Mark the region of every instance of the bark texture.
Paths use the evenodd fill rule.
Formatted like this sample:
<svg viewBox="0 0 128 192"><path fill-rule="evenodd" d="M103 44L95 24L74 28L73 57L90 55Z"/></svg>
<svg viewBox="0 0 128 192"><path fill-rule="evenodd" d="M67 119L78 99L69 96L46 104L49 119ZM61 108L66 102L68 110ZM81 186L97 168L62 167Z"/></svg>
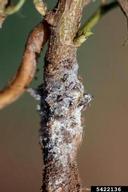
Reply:
<svg viewBox="0 0 128 192"><path fill-rule="evenodd" d="M88 104L91 100L91 96L84 93L84 88L82 82L78 78L78 65L76 57L77 48L74 46L73 40L78 30L83 8L86 1L80 0L72 0L68 1L64 0L60 0L58 6L56 10L47 14L45 20L49 23L50 33L50 37L47 54L46 55L44 73L44 84L40 86L38 91L41 96L41 108L40 112L41 118L40 141L42 148L44 163L42 190L44 192L78 192L82 190L82 189L78 172L77 167L76 159L77 151L81 142L83 129L81 123L81 112Z"/></svg>
<svg viewBox="0 0 128 192"><path fill-rule="evenodd" d="M82 84L79 80L77 76L78 70L78 66L77 62L75 58L76 50L70 47L69 46L70 53L64 60L63 56L59 61L59 68L49 73L49 69L45 71L45 80L44 87L41 91L42 95L41 112L41 120L40 141L43 145L44 163L44 170L42 191L54 191L58 192L65 191L65 192L72 191L70 192L80 191L80 182L77 169L76 160L76 156L79 145L81 142L83 129L81 125L81 110L88 104L91 99L90 95L86 94L84 96L84 89ZM62 47L63 49L66 47Z"/></svg>

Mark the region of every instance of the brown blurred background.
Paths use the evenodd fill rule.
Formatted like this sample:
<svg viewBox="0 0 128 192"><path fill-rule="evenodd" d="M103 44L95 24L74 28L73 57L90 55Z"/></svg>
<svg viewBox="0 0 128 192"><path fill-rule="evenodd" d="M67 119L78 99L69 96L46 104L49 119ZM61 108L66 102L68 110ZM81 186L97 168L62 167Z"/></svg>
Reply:
<svg viewBox="0 0 128 192"><path fill-rule="evenodd" d="M84 115L85 119L83 142L78 155L78 160L80 172L84 185L88 186L93 185L128 185L128 166L127 168L128 156L127 150L128 146L128 100L128 88L127 84L128 80L128 46L122 46L127 36L127 30L126 19L118 7L104 17L94 29L94 35L78 50L78 58L80 65L80 73L83 79L86 90L94 96L94 100ZM42 157L39 144L38 144L39 116L36 110L36 102L28 94L24 94L18 101L0 112L0 192L31 192L40 192L42 162ZM35 10L31 1L28 1L20 12L8 18L0 31L0 88L2 88L13 75L20 63L25 43L28 33L41 19L40 15ZM40 71L38 75L38 80L35 80L32 84L33 87L41 83L43 53L39 65ZM83 19L87 18L98 5L98 3L94 3L93 7L89 7ZM53 6L49 0L49 6Z"/></svg>

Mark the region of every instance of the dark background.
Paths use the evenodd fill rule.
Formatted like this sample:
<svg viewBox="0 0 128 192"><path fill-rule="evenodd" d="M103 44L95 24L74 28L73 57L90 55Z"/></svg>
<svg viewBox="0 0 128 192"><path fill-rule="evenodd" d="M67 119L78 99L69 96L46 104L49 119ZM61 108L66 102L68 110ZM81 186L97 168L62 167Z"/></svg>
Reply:
<svg viewBox="0 0 128 192"><path fill-rule="evenodd" d="M84 185L88 186L93 185L128 185L128 168L127 164L128 160L128 154L127 150L128 146L128 88L127 84L128 80L128 46L122 46L127 36L127 30L126 19L118 7L104 17L93 30L94 34L78 51L78 58L80 65L80 73L83 79L86 90L94 96L94 100L84 115L86 127L84 125L84 130L83 143L79 151L78 157L79 169ZM36 102L26 92L18 101L1 111L0 112L0 192L31 192L37 192L40 190L41 180L42 158L40 148L38 144L38 131L40 127L39 122L40 121L38 113L36 111ZM15 73L19 65L21 60L26 38L30 30L41 20L41 16L35 10L31 1L27 1L22 10L16 14L8 18L0 31L0 87L1 89L6 85L8 81ZM39 65L40 71L38 75L38 80L33 81L31 86L34 87L42 82L42 72L43 54ZM88 11L85 10L85 15L82 20L86 19L99 4L94 3L93 7L88 7ZM49 6L53 6L49 0Z"/></svg>

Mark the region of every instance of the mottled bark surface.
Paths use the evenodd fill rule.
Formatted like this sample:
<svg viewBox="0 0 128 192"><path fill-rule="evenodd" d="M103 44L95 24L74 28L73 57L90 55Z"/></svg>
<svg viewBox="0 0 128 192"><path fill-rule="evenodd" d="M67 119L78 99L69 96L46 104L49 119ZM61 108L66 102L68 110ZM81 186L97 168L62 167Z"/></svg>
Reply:
<svg viewBox="0 0 128 192"><path fill-rule="evenodd" d="M74 45L73 40L76 34L78 29L81 16L85 1L82 0L78 1L73 0L71 1L59 1L58 9L54 12L50 12L46 17L47 22L50 23L50 30L51 34L48 49L46 56L45 66L44 73L44 85L39 87L39 92L41 96L41 112L40 110L41 118L40 141L42 147L44 162L42 192L78 192L82 190L82 189L78 173L76 159L77 151L81 142L83 129L81 123L81 112L84 107L85 109L92 97L88 94L84 94L84 88L81 81L78 78L78 65L76 57L76 53L77 49Z"/></svg>
<svg viewBox="0 0 128 192"><path fill-rule="evenodd" d="M42 186L43 191L66 191L64 192L72 191L70 192L80 191L80 183L77 169L76 160L76 156L79 145L81 142L83 129L81 125L81 112L84 106L85 108L91 99L90 95L84 94L84 88L82 84L78 78L78 65L76 59L76 48L69 46L61 46L58 50L65 50L61 56L58 61L58 66L52 69L52 65L47 58L47 64L45 68L45 82L42 90L40 89L42 94L41 113L41 127L40 134L41 132L40 141L43 145L44 163L43 188Z"/></svg>

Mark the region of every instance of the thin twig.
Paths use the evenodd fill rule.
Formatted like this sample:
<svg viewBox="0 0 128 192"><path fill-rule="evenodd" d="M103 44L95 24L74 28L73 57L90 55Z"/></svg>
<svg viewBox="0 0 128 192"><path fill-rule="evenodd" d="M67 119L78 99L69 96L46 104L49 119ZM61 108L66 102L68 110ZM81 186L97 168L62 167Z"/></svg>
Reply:
<svg viewBox="0 0 128 192"><path fill-rule="evenodd" d="M0 0L0 28L2 28L2 24L3 24L6 18L6 16L4 12L5 9L9 1L7 0Z"/></svg>
<svg viewBox="0 0 128 192"><path fill-rule="evenodd" d="M47 7L45 3L44 4L43 0L33 0L33 2L37 11L43 16L45 16L47 11Z"/></svg>
<svg viewBox="0 0 128 192"><path fill-rule="evenodd" d="M123 12L128 19L128 0L118 0L118 2Z"/></svg>
<svg viewBox="0 0 128 192"><path fill-rule="evenodd" d="M30 34L26 44L26 46L23 57L22 62L19 68L15 77L8 86L1 91L0 92L0 109L10 104L19 98L24 92L28 86L31 82L34 76L36 71L37 61L37 56L38 56L40 52L42 47L46 42L48 38L48 30L47 25L44 21L43 23L41 23L36 27L34 29Z"/></svg>
<svg viewBox="0 0 128 192"><path fill-rule="evenodd" d="M81 44L85 42L93 33L92 30L99 21L103 16L114 8L117 7L118 3L117 2L113 2L109 4L102 4L98 9L91 17L92 18L88 18L90 19L86 22L85 23L78 32L76 37L74 39L74 43L77 47L81 46Z"/></svg>
<svg viewBox="0 0 128 192"><path fill-rule="evenodd" d="M12 6L10 5L9 0L0 0L0 28L1 28L3 23L8 15L14 14L15 13L19 11L24 4L26 0L19 0L19 1L16 5Z"/></svg>
<svg viewBox="0 0 128 192"><path fill-rule="evenodd" d="M4 12L6 16L9 15L13 14L17 12L21 9L24 4L26 0L19 0L19 1L16 5L12 6L8 6L4 11Z"/></svg>

